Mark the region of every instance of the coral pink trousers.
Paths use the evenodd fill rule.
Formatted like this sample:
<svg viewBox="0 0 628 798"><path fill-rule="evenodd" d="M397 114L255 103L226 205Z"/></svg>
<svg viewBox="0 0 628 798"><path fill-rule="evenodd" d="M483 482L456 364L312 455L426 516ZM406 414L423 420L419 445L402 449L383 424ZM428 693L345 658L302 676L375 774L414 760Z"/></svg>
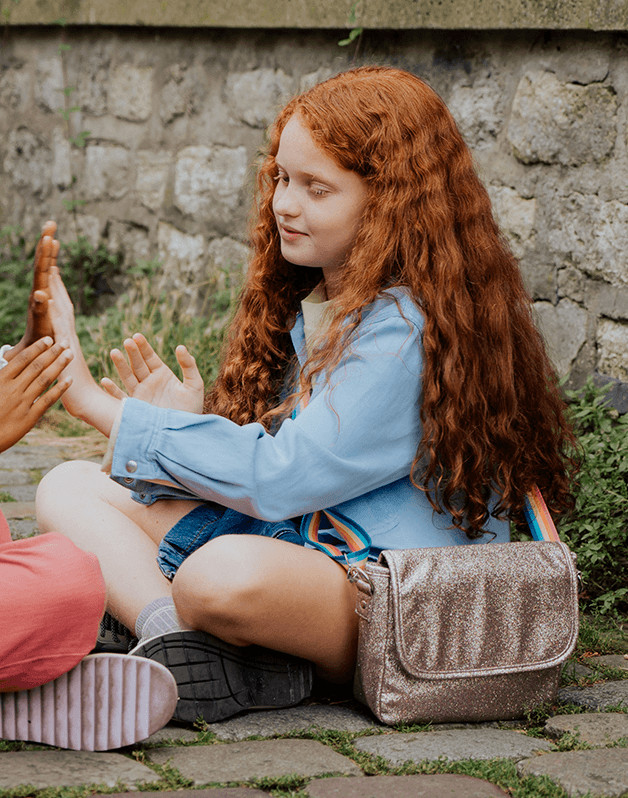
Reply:
<svg viewBox="0 0 628 798"><path fill-rule="evenodd" d="M80 550L65 538L55 533L11 542L8 524L0 511L0 692L31 688L52 680L74 667L94 646L105 603L105 584L95 556Z"/></svg>

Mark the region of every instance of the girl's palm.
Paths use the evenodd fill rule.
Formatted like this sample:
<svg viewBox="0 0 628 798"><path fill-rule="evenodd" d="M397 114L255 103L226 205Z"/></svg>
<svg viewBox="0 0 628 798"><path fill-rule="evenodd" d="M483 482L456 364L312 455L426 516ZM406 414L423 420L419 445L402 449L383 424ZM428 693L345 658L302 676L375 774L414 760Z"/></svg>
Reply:
<svg viewBox="0 0 628 798"><path fill-rule="evenodd" d="M197 413L202 413L204 393L204 384L194 359L183 345L178 346L175 353L183 374L183 381L179 380L172 370L163 362L142 334L138 333L131 338L124 341L124 348L128 357L128 361L119 349L112 350L111 357L122 382L129 396L146 401L157 406ZM110 380L106 378L101 381L104 390L118 398L122 398L125 394Z"/></svg>

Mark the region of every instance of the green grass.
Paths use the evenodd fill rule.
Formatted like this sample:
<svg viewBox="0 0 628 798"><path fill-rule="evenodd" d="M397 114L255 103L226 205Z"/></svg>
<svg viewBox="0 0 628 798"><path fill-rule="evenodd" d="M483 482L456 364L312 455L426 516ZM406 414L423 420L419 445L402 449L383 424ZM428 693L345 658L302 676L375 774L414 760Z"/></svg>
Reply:
<svg viewBox="0 0 628 798"><path fill-rule="evenodd" d="M4 503L15 502L16 502L16 499L9 492L5 491L0 491L0 502Z"/></svg>

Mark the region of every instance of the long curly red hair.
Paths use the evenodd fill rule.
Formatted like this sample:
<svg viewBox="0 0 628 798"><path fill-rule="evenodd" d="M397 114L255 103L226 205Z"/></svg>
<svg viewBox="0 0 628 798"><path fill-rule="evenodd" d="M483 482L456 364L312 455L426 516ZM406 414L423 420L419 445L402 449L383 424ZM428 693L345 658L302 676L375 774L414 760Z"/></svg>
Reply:
<svg viewBox="0 0 628 798"><path fill-rule="evenodd" d="M450 513L453 525L476 538L490 514L487 506L491 486L500 499L492 514L520 520L524 496L537 483L553 513L571 508L570 476L577 465L572 454L575 444L553 369L531 315L531 304L516 262L493 217L489 197L474 168L472 157L443 101L426 83L410 73L385 67L361 67L329 79L289 102L271 129L269 150L258 172L255 225L252 234L253 255L238 309L231 325L219 375L207 398L206 409L242 424L257 420L269 428L298 401L298 392L280 401L295 358L288 334L302 299L322 277L320 270L295 266L283 259L272 207L276 155L282 130L292 114L298 114L318 145L341 165L363 177L367 188L367 201L361 226L343 268L340 294L335 299L335 315L325 342L305 365L303 390L308 390L314 375L334 369L361 319L363 309L388 287L405 286L426 317L422 341L424 365L421 410L423 430L411 476L416 487L426 491L435 510Z"/></svg>

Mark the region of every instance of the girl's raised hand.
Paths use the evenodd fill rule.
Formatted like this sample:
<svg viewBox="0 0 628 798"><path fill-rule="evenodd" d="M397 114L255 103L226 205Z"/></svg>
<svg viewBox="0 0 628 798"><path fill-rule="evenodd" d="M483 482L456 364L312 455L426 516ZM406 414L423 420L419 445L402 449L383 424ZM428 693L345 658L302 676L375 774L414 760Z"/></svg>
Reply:
<svg viewBox="0 0 628 798"><path fill-rule="evenodd" d="M59 242L53 238L57 227L55 221L47 221L43 226L41 236L36 249L33 268L33 282L29 299L26 323L26 328L21 340L6 355L6 360L10 360L36 341L45 336L53 336L53 330L48 310L49 288L49 275L51 268L55 266L59 250Z"/></svg>
<svg viewBox="0 0 628 798"><path fill-rule="evenodd" d="M29 431L43 414L58 400L71 384L71 377L65 377L54 383L72 359L72 351L59 344L53 344L52 337L41 338L13 357L6 367L0 370L0 451L4 451L22 438L25 433Z"/></svg>
<svg viewBox="0 0 628 798"><path fill-rule="evenodd" d="M180 345L174 350L183 376L183 381L179 380L172 370L164 363L141 333L136 333L133 337L124 341L124 348L128 357L128 361L119 349L111 350L111 357L122 382L130 396L163 407L197 413L203 412L204 384L194 359L185 346ZM102 387L113 397L121 398L125 395L110 379L104 378L101 382Z"/></svg>

